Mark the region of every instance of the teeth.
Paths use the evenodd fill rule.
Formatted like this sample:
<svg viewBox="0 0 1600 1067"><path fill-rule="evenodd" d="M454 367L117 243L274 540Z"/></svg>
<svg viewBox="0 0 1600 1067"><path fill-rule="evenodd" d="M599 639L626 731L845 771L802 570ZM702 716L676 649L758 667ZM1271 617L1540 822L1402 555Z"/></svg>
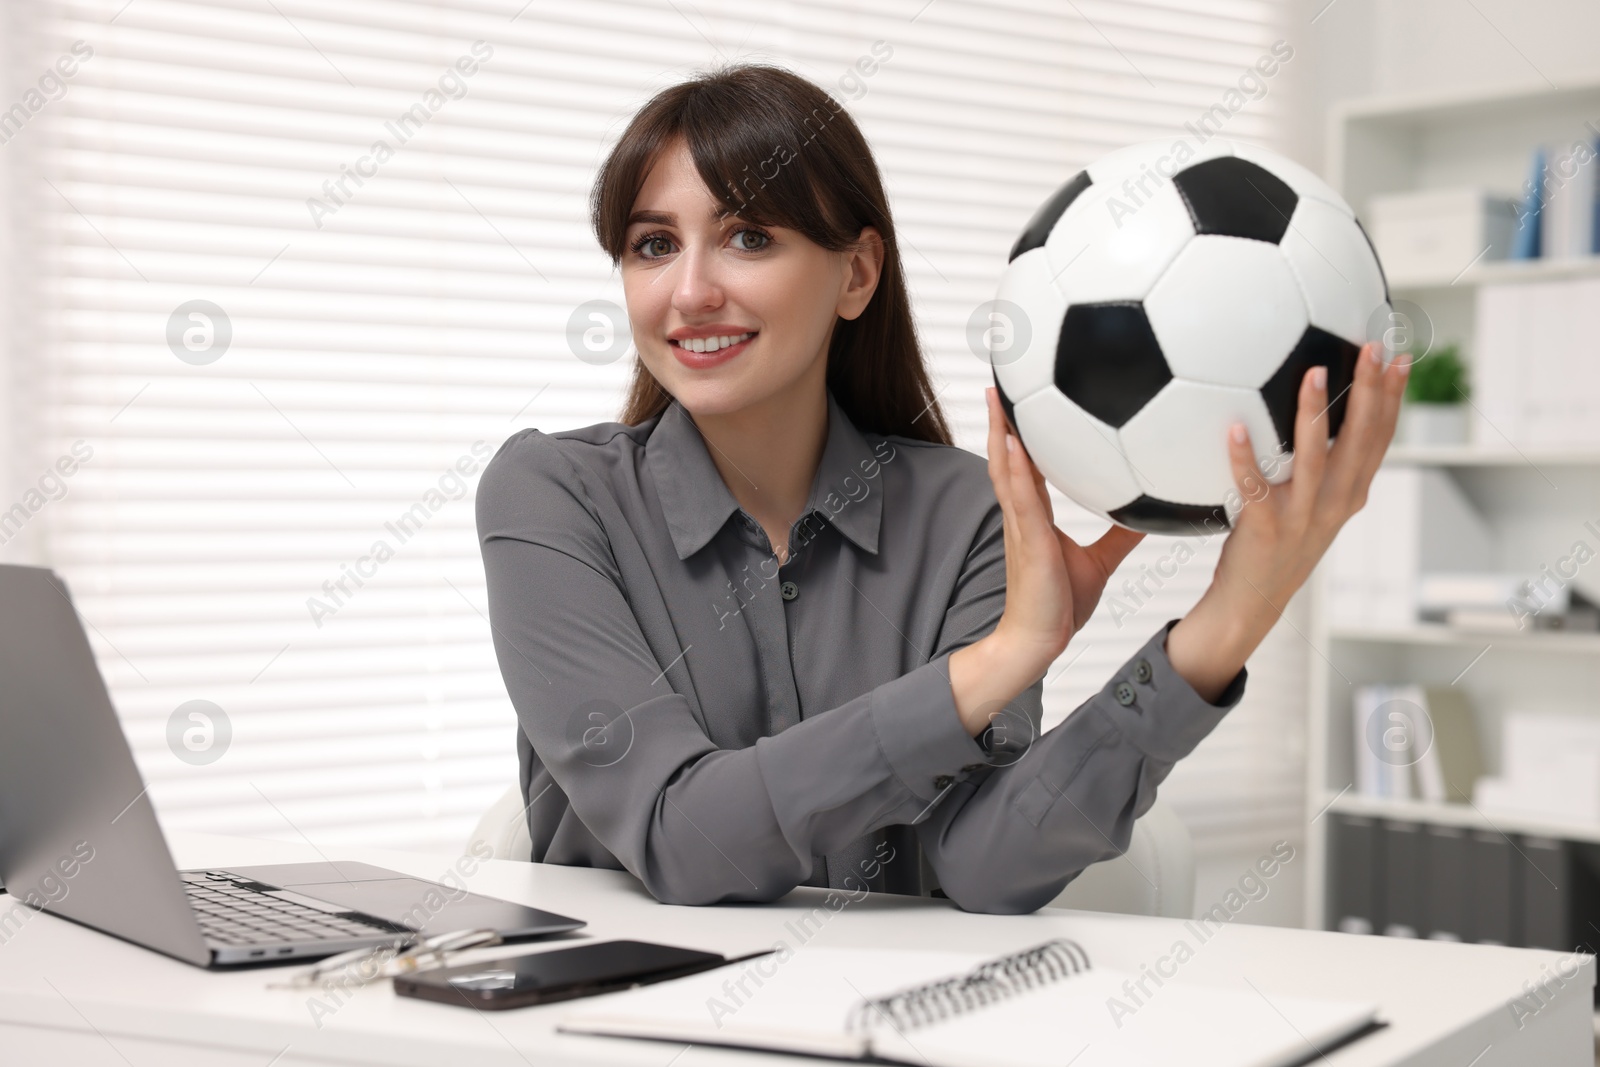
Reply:
<svg viewBox="0 0 1600 1067"><path fill-rule="evenodd" d="M705 338L687 339L679 342L680 346L698 353L713 352L740 343L754 335L750 331L739 335L727 335Z"/></svg>

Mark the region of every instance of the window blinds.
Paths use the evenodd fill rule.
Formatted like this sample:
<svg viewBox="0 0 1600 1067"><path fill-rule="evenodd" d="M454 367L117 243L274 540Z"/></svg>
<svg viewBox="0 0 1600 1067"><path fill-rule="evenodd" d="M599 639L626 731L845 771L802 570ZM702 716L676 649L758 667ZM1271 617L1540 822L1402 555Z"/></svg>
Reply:
<svg viewBox="0 0 1600 1067"><path fill-rule="evenodd" d="M697 66L745 58L782 62L830 88L863 124L888 180L922 335L961 444L982 451L985 365L967 346L968 319L990 295L1017 229L1056 184L1101 152L1130 141L1181 135L1279 38L1275 0L1068 0L751 3L623 0L554 5L545 0L25 0L25 40L0 133L18 205L10 270L21 286L10 401L21 440L10 461L18 497L64 456L78 458L14 532L0 528L4 558L48 561L69 580L159 811L169 827L415 847L455 845L514 776L513 715L492 653L471 500L484 460L516 428L562 429L616 417L630 359L577 359L567 337L575 309L588 300L623 301L620 286L586 228L586 196L597 165L638 105ZM1249 696L1164 787L1206 845L1262 831L1258 813L1298 813L1304 646L1277 633L1256 657ZM1121 626L1103 606L1050 676L1047 726L1089 695L1164 619L1183 612L1209 582L1215 543L1147 596ZM1271 141L1282 123L1271 91L1227 114L1227 135ZM1085 538L1101 525L1058 497L1062 525ZM1156 564L1172 543L1151 539L1124 569Z"/></svg>

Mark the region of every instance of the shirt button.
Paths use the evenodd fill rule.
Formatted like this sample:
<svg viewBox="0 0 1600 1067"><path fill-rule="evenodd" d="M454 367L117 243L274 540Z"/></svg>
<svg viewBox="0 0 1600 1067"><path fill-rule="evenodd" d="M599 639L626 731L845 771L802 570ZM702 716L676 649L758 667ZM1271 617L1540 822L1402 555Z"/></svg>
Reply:
<svg viewBox="0 0 1600 1067"><path fill-rule="evenodd" d="M1114 692L1115 697L1119 704L1126 706L1133 704L1136 698L1136 694L1132 686L1124 680L1116 685Z"/></svg>
<svg viewBox="0 0 1600 1067"><path fill-rule="evenodd" d="M933 780L933 784L936 789L943 790L953 783L954 779L951 775L945 774L937 775Z"/></svg>
<svg viewBox="0 0 1600 1067"><path fill-rule="evenodd" d="M1148 683L1152 677L1153 673L1149 660L1141 658L1136 661L1134 669L1134 676L1135 680L1141 683Z"/></svg>
<svg viewBox="0 0 1600 1067"><path fill-rule="evenodd" d="M785 581L781 587L781 596L786 601L793 601L798 595L798 587L796 583L792 581Z"/></svg>

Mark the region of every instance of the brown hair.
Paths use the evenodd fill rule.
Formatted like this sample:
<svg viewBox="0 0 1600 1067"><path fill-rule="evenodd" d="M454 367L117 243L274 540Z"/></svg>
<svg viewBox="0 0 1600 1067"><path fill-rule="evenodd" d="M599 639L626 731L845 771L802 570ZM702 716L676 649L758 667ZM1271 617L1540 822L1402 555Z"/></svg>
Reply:
<svg viewBox="0 0 1600 1067"><path fill-rule="evenodd" d="M600 169L590 199L591 224L601 246L616 264L620 261L634 200L659 153L682 136L702 180L728 213L755 224L792 228L829 251L853 248L862 227L874 226L883 237L885 256L879 284L861 316L836 322L827 357L826 385L852 422L861 430L947 444L954 442L928 375L912 316L891 215L877 166L858 126L832 94L793 72L767 64L741 63L699 74L654 96L634 117ZM673 399L638 359L620 421L634 426L662 412Z"/></svg>

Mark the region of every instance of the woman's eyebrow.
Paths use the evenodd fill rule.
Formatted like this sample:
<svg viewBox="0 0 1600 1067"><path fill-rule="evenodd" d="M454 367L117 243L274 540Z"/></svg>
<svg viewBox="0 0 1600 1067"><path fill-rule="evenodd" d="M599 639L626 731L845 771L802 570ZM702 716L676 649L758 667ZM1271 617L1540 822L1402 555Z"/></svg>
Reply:
<svg viewBox="0 0 1600 1067"><path fill-rule="evenodd" d="M629 216L626 225L631 226L641 223L656 225L677 225L677 214L670 212L644 209L635 211ZM716 222L740 217L723 209L714 208L707 213L707 221Z"/></svg>

